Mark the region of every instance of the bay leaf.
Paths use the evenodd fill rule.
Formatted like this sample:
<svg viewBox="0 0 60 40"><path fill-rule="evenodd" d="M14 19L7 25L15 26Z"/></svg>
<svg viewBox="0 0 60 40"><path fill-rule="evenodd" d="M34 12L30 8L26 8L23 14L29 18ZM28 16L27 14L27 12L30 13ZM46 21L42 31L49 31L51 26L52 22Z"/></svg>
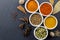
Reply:
<svg viewBox="0 0 60 40"><path fill-rule="evenodd" d="M55 14L59 12L60 10L60 1L58 1L55 5L53 10L53 14Z"/></svg>

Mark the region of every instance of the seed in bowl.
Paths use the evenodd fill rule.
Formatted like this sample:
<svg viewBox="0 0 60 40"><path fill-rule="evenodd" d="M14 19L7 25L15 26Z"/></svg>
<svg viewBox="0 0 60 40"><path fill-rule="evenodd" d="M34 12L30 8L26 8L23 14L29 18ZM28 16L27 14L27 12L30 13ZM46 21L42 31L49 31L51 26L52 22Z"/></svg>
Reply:
<svg viewBox="0 0 60 40"><path fill-rule="evenodd" d="M42 39L46 37L47 33L46 29L42 27L40 27L35 30L35 34L37 38Z"/></svg>
<svg viewBox="0 0 60 40"><path fill-rule="evenodd" d="M38 14L34 14L30 17L32 18L30 19L32 24L35 25L39 25L41 23L42 19L40 15Z"/></svg>

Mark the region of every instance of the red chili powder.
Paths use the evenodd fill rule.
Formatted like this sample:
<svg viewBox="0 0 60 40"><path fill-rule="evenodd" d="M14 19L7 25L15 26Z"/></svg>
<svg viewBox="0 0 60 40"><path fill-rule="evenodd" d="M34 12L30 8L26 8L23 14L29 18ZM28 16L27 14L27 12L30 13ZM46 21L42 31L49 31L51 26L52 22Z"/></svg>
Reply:
<svg viewBox="0 0 60 40"><path fill-rule="evenodd" d="M47 3L45 3L41 5L40 10L42 14L47 15L51 13L52 9L51 5Z"/></svg>

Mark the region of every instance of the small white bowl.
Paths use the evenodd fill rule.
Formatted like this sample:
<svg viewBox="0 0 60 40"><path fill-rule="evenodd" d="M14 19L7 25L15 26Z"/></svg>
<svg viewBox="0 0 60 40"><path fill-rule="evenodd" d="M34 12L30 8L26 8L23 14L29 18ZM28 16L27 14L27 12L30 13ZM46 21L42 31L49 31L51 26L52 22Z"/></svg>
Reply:
<svg viewBox="0 0 60 40"><path fill-rule="evenodd" d="M34 30L34 37L39 40L43 40L47 38L48 34L48 31L44 26L39 26L38 28L37 26ZM38 38L35 34L35 32L39 27L41 27L45 29L46 29L47 35L43 38L42 39Z"/></svg>
<svg viewBox="0 0 60 40"><path fill-rule="evenodd" d="M39 6L39 4L37 0L33 0L36 1L36 2L38 6L38 7L36 11L32 12L28 10L26 6L27 4L30 0L27 0L25 4L25 8L27 12L32 13L36 13L37 10L38 12Z"/></svg>
<svg viewBox="0 0 60 40"><path fill-rule="evenodd" d="M47 2L43 2L44 3L41 3L39 7L39 11L43 16L47 16L51 15L53 11L53 7L51 3ZM42 12L40 10L41 5L43 5L45 3L46 3L50 5L51 5L52 9L50 13L48 14L50 15L46 15L42 14ZM43 11L44 11L44 10L43 9Z"/></svg>
<svg viewBox="0 0 60 40"><path fill-rule="evenodd" d="M55 29L57 27L58 23L58 21L56 17L52 15L48 16L44 19L44 24L45 28L49 29L50 30ZM55 17L56 23L56 25L52 28L47 28L47 26L45 24L45 20L49 17L52 16L54 19Z"/></svg>
<svg viewBox="0 0 60 40"><path fill-rule="evenodd" d="M37 13L32 13L29 18L29 21L32 26L36 27L37 26L37 27L41 25L43 22L43 17L40 13L36 12ZM30 20L33 14L34 15L35 14L39 14L40 15L42 19L39 25L37 25L32 24L31 20Z"/></svg>

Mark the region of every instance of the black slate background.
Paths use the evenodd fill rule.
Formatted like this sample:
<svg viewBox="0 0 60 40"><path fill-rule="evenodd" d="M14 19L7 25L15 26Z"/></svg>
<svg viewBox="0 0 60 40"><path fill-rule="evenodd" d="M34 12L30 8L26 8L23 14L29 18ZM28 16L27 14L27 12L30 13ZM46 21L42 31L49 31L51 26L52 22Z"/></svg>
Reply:
<svg viewBox="0 0 60 40"><path fill-rule="evenodd" d="M18 0L0 0L0 40L38 40L34 38L36 37L33 36L33 31L32 29L31 33L29 37L24 37L22 33L22 32L18 26L18 25L22 23L23 22L16 20L18 21L14 21L11 15L12 13L17 11L20 15L19 14L17 18L25 17L29 17L30 14L28 12L26 15L19 11L18 11L16 7L19 5L18 2ZM57 28L51 31L54 31L58 29L59 31L60 29L60 11L59 13L55 15L53 15L57 17L59 23L58 24ZM48 37L46 40L60 40L60 37L56 37L52 38L49 36ZM40 4L41 3L44 1L49 1L47 0L38 0ZM58 0L55 0L55 4L57 1ZM24 6L23 4L22 6ZM25 0L25 1L26 1L27 0Z"/></svg>

